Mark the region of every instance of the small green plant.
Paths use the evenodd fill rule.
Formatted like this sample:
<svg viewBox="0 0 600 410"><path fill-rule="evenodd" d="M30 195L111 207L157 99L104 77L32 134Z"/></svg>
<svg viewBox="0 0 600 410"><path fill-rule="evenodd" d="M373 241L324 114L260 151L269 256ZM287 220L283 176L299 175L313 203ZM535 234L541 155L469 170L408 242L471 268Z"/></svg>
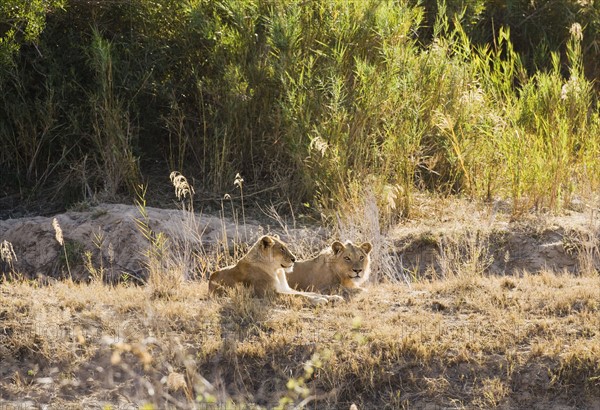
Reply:
<svg viewBox="0 0 600 410"><path fill-rule="evenodd" d="M104 179L104 193L110 198L114 198L124 186L130 191L134 191L139 177L139 171L137 161L133 154L133 147L134 129L129 117L129 107L125 104L126 100L119 95L115 82L115 69L114 46L111 41L106 39L98 28L94 27L92 31L92 41L89 47L89 63L96 73L97 89L89 93L89 104L93 113L92 118L92 138L99 156L98 160Z"/></svg>
<svg viewBox="0 0 600 410"><path fill-rule="evenodd" d="M104 269L102 264L98 268L94 265L92 251L85 251L84 256L84 267L86 268L90 275L92 282L102 283L104 278Z"/></svg>
<svg viewBox="0 0 600 410"><path fill-rule="evenodd" d="M148 247L144 254L145 258L145 264L147 271L147 278L146 282L150 289L153 297L166 298L173 296L181 284L183 277L179 272L175 271L168 266L169 255L168 244L168 240L164 233L153 231L150 226L150 222L146 202L146 193L147 187L142 185L138 187L136 203L140 217L134 220L140 232L148 242Z"/></svg>
<svg viewBox="0 0 600 410"><path fill-rule="evenodd" d="M110 273L111 280L114 280L115 276L114 261L115 263L115 254L114 247L110 241L106 247L104 233L99 228L98 232L94 232L92 235L92 243L98 251L99 259L99 267L94 266L92 252L88 251L84 251L84 265L90 275L92 282L103 283L106 279L106 274ZM105 267L105 252L109 263L109 268Z"/></svg>
<svg viewBox="0 0 600 410"><path fill-rule="evenodd" d="M327 351L321 353L317 352L313 353L311 359L304 363L303 368L304 372L302 376L295 378L290 378L287 383L286 386L288 390L286 395L279 400L279 405L274 409L285 410L291 405L297 403L293 408L303 408L312 401L315 400L316 396L310 396L311 390L308 385L309 381L314 377L316 371L322 367L324 362L329 359L329 352Z"/></svg>

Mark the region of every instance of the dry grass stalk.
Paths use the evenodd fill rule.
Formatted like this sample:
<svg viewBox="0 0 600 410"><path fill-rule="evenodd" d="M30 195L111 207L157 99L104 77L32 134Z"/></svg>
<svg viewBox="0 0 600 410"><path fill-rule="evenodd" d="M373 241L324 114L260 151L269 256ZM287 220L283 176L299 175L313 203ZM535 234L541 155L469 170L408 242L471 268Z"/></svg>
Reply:
<svg viewBox="0 0 600 410"><path fill-rule="evenodd" d="M58 218L53 218L52 225L55 231L55 237L60 246L64 246L64 243L63 232L57 219Z"/></svg>
<svg viewBox="0 0 600 410"><path fill-rule="evenodd" d="M4 262L8 264L12 269L13 263L17 261L17 257L15 253L13 248L12 243L6 240L3 240L0 244L0 259Z"/></svg>
<svg viewBox="0 0 600 410"><path fill-rule="evenodd" d="M182 201L190 195L190 201L192 196L193 196L195 192L192 186L188 182L185 176L180 173L176 171L172 171L170 175L170 179L175 189L175 194L178 200Z"/></svg>
<svg viewBox="0 0 600 410"><path fill-rule="evenodd" d="M72 276L70 267L68 257L67 249L65 243L62 229L59 223L57 218L53 218L52 225L55 231L55 238L59 244L63 249L65 260L66 265L70 280L72 281Z"/></svg>
<svg viewBox="0 0 600 410"><path fill-rule="evenodd" d="M9 277L13 278L15 277L14 266L14 262L17 262L17 257L14 251L12 243L4 239L0 244L0 273L4 278L7 271L9 273Z"/></svg>
<svg viewBox="0 0 600 410"><path fill-rule="evenodd" d="M439 243L438 262L441 270L442 278L448 278L455 277L470 278L482 276L493 262L493 257L489 251L488 234L480 230L468 231L453 238L448 236L442 237Z"/></svg>

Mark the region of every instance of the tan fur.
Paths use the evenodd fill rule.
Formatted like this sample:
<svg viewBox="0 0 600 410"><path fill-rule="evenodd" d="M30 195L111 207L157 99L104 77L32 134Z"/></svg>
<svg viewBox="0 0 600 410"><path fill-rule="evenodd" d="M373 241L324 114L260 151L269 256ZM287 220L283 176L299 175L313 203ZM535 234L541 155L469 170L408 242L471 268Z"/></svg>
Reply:
<svg viewBox="0 0 600 410"><path fill-rule="evenodd" d="M306 297L315 304L326 303L330 301L343 300L340 296L335 295L331 296L308 292L301 292L290 288L287 282L286 272L291 272L294 266L295 258L288 248L277 236L263 236L255 243L245 256L240 259L236 265L227 267L212 274L209 280L209 292L218 294L222 294L225 289L234 287L238 284L251 287L257 295L262 296L268 293L293 294Z"/></svg>
<svg viewBox="0 0 600 410"><path fill-rule="evenodd" d="M348 290L365 290L360 286L368 280L370 272L370 253L373 246L367 242L357 246L349 241L344 244L336 240L330 247L325 249L315 258L295 263L293 272L289 273L287 278L290 286L299 290L308 290L326 293L342 287Z"/></svg>

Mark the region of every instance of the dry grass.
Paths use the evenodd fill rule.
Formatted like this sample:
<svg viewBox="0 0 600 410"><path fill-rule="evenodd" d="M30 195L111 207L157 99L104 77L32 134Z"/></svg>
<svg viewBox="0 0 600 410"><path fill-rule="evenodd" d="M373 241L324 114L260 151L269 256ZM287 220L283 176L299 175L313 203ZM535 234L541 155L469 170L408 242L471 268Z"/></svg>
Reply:
<svg viewBox="0 0 600 410"><path fill-rule="evenodd" d="M207 273L238 258L245 248L239 236L229 237L223 224L223 235L214 249L195 248L201 235L191 201L182 209L182 228L190 233L177 242L151 229L142 191L139 197L138 231L148 240L146 287L123 283L110 287L97 279L86 285L67 281L41 287L36 282L15 280L0 283L0 407L48 404L56 408L217 408L349 408L354 402L359 409L382 408L571 408L600 407L600 279L594 265L598 247L595 232L566 235L564 241L580 257L581 276L543 272L510 276L485 276L491 257L488 231L469 230L463 235L446 235L440 238L438 260L442 272L429 281L407 278L408 285L399 284L390 231L391 221L383 222L374 199L368 195L350 212L341 208L334 225L340 238L358 240L371 238L377 250L375 268L384 282L340 305L313 307L303 300L287 296L256 299L245 289L234 289L224 298L209 298L206 281L192 281L185 278L205 278ZM293 249L300 257L325 245L331 238L297 236L281 221L281 227ZM453 214L459 223L472 217L472 213ZM201 274L189 275L200 264ZM443 221L446 217L426 212Z"/></svg>
<svg viewBox="0 0 600 410"><path fill-rule="evenodd" d="M34 403L50 403L54 406L71 406L125 408L150 403L156 408L192 408L202 402L234 403L267 407L288 403L301 403L318 408L349 408L352 402L360 408L421 408L429 404L452 408L550 408L554 405L588 408L600 405L600 281L598 276L575 277L544 273L519 277L457 277L425 283L414 283L412 291L401 285L379 285L343 305L313 308L292 297L258 300L241 290L221 299L208 299L206 283L187 282L167 298L152 298L147 288L131 286L108 287L97 283L83 285L61 282L43 288L24 281L0 284L0 358L3 364L0 373L1 403L18 403L24 396Z"/></svg>

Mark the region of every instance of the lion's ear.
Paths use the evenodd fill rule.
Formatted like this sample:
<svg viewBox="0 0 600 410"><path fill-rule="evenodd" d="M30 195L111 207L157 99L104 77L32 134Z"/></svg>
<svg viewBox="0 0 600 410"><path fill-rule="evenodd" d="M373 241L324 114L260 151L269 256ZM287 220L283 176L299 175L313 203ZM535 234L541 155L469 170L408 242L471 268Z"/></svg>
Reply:
<svg viewBox="0 0 600 410"><path fill-rule="evenodd" d="M261 245L265 248L267 248L273 246L275 242L274 241L270 236L265 235L260 239Z"/></svg>
<svg viewBox="0 0 600 410"><path fill-rule="evenodd" d="M361 243L360 248L367 254L369 254L371 252L372 248L372 244L370 242L366 242L362 244Z"/></svg>
<svg viewBox="0 0 600 410"><path fill-rule="evenodd" d="M333 251L336 255L343 251L345 248L345 247L341 242L337 241L336 241L332 243L331 247Z"/></svg>
<svg viewBox="0 0 600 410"><path fill-rule="evenodd" d="M272 237L277 238L275 239L280 240L280 236L277 234L273 234Z"/></svg>

